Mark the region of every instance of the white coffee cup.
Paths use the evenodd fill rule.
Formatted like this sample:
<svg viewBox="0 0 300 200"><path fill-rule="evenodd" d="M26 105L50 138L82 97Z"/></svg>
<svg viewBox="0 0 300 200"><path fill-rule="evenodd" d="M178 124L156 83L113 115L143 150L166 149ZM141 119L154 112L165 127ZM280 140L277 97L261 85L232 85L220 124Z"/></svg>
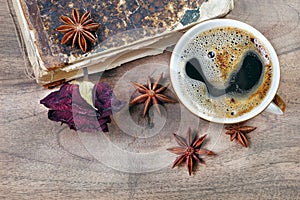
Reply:
<svg viewBox="0 0 300 200"><path fill-rule="evenodd" d="M259 114L265 110L272 113L277 114L283 114L286 106L284 102L281 97L276 94L279 86L280 78L280 68L278 58L276 53L273 47L270 43L261 33L251 26L245 23L236 20L228 19L213 19L201 23L195 26L186 32L180 39L177 43L173 51L170 62L170 72L171 82L177 96L184 106L193 113L201 118L212 122L229 124L242 122L254 117ZM249 111L241 115L234 117L217 117L210 113L206 113L201 110L201 106L197 105L196 103L191 101L191 98L187 91L187 88L183 88L180 79L184 78L188 79L189 78L182 68L180 64L182 61L182 56L187 47L188 44L198 35L202 32L221 27L231 27L240 29L252 34L256 39L258 39L267 50L269 53L270 59L272 62L272 69L271 82L270 87L261 103Z"/></svg>

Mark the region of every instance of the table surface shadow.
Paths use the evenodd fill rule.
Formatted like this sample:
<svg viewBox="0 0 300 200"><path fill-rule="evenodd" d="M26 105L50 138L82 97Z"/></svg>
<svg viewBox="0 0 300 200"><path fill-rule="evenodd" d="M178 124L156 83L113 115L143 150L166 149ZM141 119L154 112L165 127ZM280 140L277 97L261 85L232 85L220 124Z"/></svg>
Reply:
<svg viewBox="0 0 300 200"><path fill-rule="evenodd" d="M165 163L176 156L172 154L166 159L163 152L160 157L150 157L140 163L142 169L153 166L161 166L151 172L135 173L122 172L126 169L122 155L117 155L106 149L99 149L101 156L106 158L108 162L102 162L94 155L95 151L85 143L86 139L92 143L92 138L99 138L95 135L83 135L67 128L68 127L47 119L47 110L38 101L51 92L40 86L33 80L30 66L24 54L22 43L18 38L18 30L15 26L15 14L11 10L10 1L1 0L0 27L1 32L0 41L0 111L1 115L0 128L0 199L149 199L300 199L300 144L299 139L300 117L300 75L299 71L300 45L300 0L257 1L236 0L234 9L226 18L235 19L245 22L253 26L265 35L273 45L278 55L281 67L281 80L278 93L285 101L288 106L284 115L274 115L265 112L246 122L247 125L257 126L256 130L248 134L250 147L244 148L235 141L231 142L224 128L200 119L193 117L186 119L185 124L179 124L176 115L185 109L180 104L166 105L164 108L172 113L161 121L154 121L158 124L166 124L160 133L149 137L139 138L141 133L130 133L124 134L120 131L113 131L106 135L105 139L113 140L120 149L124 149L125 154L131 151L150 152L177 145L171 133L181 130L178 134L185 135L186 124L194 124L202 135L211 128L216 128L221 132L210 139L203 147L211 147L218 155L213 157L205 157L206 164L197 166L191 177L184 166L171 169L172 163ZM118 81L138 66L155 65L163 67L157 69L165 72L168 78L168 65L171 53L167 51L160 55L148 57L131 62L102 74L101 79L117 88ZM138 125L149 125L149 119L139 120L139 115L133 113L142 113L142 106L137 106L135 112L121 113L130 115ZM130 75L139 80L146 80L146 74L157 74L157 71L148 68L142 69L138 73ZM133 88L118 85L124 93L132 92ZM112 130L117 130L116 117L111 126ZM127 164L132 166L137 160L128 160ZM99 79L99 74L90 77L94 80ZM171 86L168 93L173 94Z"/></svg>

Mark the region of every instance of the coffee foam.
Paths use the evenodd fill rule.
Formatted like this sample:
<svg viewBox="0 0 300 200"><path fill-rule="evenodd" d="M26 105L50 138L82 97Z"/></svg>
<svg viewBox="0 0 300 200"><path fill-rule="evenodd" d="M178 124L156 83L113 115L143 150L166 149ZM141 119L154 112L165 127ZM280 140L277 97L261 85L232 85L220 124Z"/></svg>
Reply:
<svg viewBox="0 0 300 200"><path fill-rule="evenodd" d="M187 45L181 57L179 78L181 89L186 91L190 98L190 103L197 107L204 114L214 117L223 117L232 118L240 116L250 111L262 102L270 88L272 72L272 65L269 54L265 47L251 33L232 27L222 27L203 32L192 39ZM237 71L240 66L241 62L248 51L256 52L264 66L263 73L263 78L256 88L249 92L235 95L226 94L219 97L211 97L207 91L206 86L203 82L191 79L187 75L185 71L185 66L188 60L196 57L202 67L203 73L207 80L217 88L226 90L225 89L228 85L230 76L233 72Z"/></svg>

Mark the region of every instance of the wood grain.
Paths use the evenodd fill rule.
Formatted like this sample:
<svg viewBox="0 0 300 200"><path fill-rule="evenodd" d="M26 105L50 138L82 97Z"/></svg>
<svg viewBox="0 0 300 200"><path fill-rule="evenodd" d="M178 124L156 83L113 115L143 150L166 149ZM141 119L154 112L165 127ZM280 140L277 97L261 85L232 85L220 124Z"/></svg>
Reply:
<svg viewBox="0 0 300 200"><path fill-rule="evenodd" d="M193 175L189 177L184 167L172 169L170 165L154 172L136 174L121 172L113 169L95 159L87 150L82 143L78 134L57 123L47 120L47 110L39 104L39 100L50 92L42 88L27 76L31 72L25 73L28 63L21 50L14 24L14 14L10 12L8 1L0 0L0 28L1 32L0 43L0 110L1 115L0 144L0 199L7 199L300 199L300 157L299 126L300 104L299 96L300 76L299 70L300 44L300 2L296 0L279 0L275 1L263 0L255 0L251 1L243 0L236 1L234 11L226 17L243 21L255 27L269 38L278 53L281 65L281 84L278 92L285 100L287 104L287 111L282 117L264 113L248 121L247 124L258 126L257 130L249 134L250 148L242 148L237 142L230 142L228 136L222 133L216 142L214 150L219 155L213 158L206 158L206 165L201 165ZM126 64L119 68L107 72L102 75L101 80L106 81L113 85L127 72L142 64L149 63L167 64L171 54L167 52L161 55L142 59ZM132 137L118 135L115 140L121 145L123 139L124 144L131 142ZM206 131L210 124L200 119L198 124L203 128L202 133ZM166 135L165 141L175 145L173 141ZM131 150L137 147L127 145ZM171 109L176 107L167 106L166 109Z"/></svg>

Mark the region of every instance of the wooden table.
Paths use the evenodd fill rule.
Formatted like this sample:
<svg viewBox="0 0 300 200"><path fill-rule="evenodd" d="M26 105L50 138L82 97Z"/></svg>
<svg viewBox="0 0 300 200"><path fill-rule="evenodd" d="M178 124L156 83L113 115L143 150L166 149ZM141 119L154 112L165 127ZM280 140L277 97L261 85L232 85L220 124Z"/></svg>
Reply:
<svg viewBox="0 0 300 200"><path fill-rule="evenodd" d="M137 173L128 173L113 169L94 158L83 143L80 134L70 130L65 126L47 119L47 111L38 101L50 92L37 84L28 77L28 65L19 45L12 15L9 9L9 2L1 0L0 25L1 34L0 41L0 74L1 78L0 103L1 116L0 143L1 152L0 157L0 199L300 199L300 143L299 139L300 119L300 102L299 98L300 75L299 71L300 47L300 0L257 1L236 0L234 10L226 17L243 21L253 26L263 33L271 42L277 51L281 65L281 84L278 92L285 100L287 104L287 110L283 116L272 115L265 112L247 122L248 125L253 125L258 127L255 131L249 134L250 148L243 148L236 142L230 142L228 136L224 134L224 130L217 140L213 150L219 155L212 158L205 158L206 165L200 165L192 176L188 176L186 169L182 167L171 169L171 163L167 166L153 172ZM103 81L115 82L126 72L143 63L168 63L171 54L167 52L161 55L138 60L103 74ZM130 143L122 142L122 134L117 134L116 141L123 148L130 148ZM204 133L211 124L199 119L200 132ZM175 145L175 141L171 138L168 143ZM156 142L161 145L160 141Z"/></svg>

